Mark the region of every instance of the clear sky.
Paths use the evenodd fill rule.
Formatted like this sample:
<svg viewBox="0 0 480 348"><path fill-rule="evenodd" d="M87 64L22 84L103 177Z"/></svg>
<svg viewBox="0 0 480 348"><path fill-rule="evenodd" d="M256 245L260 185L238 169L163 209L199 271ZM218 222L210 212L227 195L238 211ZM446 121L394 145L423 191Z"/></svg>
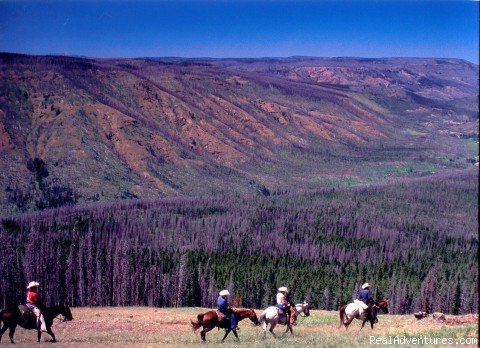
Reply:
<svg viewBox="0 0 480 348"><path fill-rule="evenodd" d="M462 58L478 64L479 27L479 1L397 1L393 0L377 1L280 1L270 0L210 1L202 0L180 1L25 1L21 0L11 1L0 0L0 51L36 54L63 54L96 57L146 57L171 56L194 57L279 57L299 55L313 56L402 57L445 57Z"/></svg>

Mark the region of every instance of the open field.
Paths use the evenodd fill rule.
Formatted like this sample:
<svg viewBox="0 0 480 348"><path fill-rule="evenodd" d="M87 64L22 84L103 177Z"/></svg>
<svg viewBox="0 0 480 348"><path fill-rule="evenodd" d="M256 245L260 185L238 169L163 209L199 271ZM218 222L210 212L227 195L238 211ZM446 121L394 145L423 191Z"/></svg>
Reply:
<svg viewBox="0 0 480 348"><path fill-rule="evenodd" d="M179 308L119 307L95 307L93 308L73 308L72 313L75 319L71 322L57 324L53 329L58 341L55 347L73 347L100 346L119 347L130 346L153 347L167 346L171 347L200 346L200 338L198 333L194 334L191 329L189 323L204 308ZM313 310L310 317L301 317L298 324L294 329L295 336L281 339L275 339L269 335L263 340L261 327L256 327L246 320L240 323L240 343L235 343L233 336L226 339L225 347L333 347L363 347L369 345L369 337L373 333L378 337L398 336L417 337L423 336L459 339L469 337L478 337L478 315L446 316L446 322L438 323L428 318L418 322L412 315L381 315L374 331L367 327L359 333L360 322L355 321L348 330L338 328L338 319L337 312L331 311ZM36 342L36 333L19 328L15 335L17 347L29 347ZM207 334L208 346L218 345L224 333L216 329ZM42 344L36 347L49 347L51 343L45 342L46 338L42 338ZM9 345L7 332L1 341L5 345ZM284 327L276 330L279 334Z"/></svg>

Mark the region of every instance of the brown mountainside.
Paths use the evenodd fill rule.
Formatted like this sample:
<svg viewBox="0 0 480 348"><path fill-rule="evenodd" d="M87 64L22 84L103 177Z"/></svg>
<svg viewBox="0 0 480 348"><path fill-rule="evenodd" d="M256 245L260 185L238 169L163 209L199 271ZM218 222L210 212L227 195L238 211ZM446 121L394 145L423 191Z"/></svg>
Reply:
<svg viewBox="0 0 480 348"><path fill-rule="evenodd" d="M42 208L75 201L84 202L125 198L150 198L172 195L249 194L269 194L286 190L313 189L324 186L353 185L387 181L392 177L423 174L450 168L464 168L475 163L478 157L478 66L464 61L451 59L395 59L315 58L303 57L279 59L90 59L50 56L27 56L4 53L0 55L0 166L0 204L4 212Z"/></svg>

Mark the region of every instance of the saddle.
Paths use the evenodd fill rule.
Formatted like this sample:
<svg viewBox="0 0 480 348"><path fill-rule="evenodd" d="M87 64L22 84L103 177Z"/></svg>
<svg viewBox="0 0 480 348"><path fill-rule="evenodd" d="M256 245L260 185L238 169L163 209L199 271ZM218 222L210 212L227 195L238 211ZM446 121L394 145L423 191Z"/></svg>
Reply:
<svg viewBox="0 0 480 348"><path fill-rule="evenodd" d="M21 320L19 324L24 328L29 329L37 329L37 319L34 313L28 309L28 307L24 305L19 305L18 308L20 315Z"/></svg>
<svg viewBox="0 0 480 348"><path fill-rule="evenodd" d="M360 307L364 310L367 310L368 308L368 306L363 302L357 299L356 300L355 298L354 303Z"/></svg>
<svg viewBox="0 0 480 348"><path fill-rule="evenodd" d="M29 309L26 305L21 304L17 306L19 310L21 315L24 316L31 316L35 317L35 314L31 311Z"/></svg>
<svg viewBox="0 0 480 348"><path fill-rule="evenodd" d="M216 312L218 319L219 323L223 322L224 320L228 320L228 316L223 313L217 309Z"/></svg>

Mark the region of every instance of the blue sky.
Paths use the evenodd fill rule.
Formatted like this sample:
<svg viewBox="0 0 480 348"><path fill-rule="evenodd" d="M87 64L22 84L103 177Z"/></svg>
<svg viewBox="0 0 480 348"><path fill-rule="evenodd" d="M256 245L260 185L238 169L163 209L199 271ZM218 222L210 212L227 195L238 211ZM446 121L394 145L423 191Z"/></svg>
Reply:
<svg viewBox="0 0 480 348"><path fill-rule="evenodd" d="M10 1L0 0L0 51L36 54L57 54L80 55L95 57L131 57L164 56L201 57L278 57L298 55L319 56L392 57L445 57L462 58L478 64L478 24L478 1L363 1L359 0L343 1L212 1L197 0L185 1L33 1Z"/></svg>

